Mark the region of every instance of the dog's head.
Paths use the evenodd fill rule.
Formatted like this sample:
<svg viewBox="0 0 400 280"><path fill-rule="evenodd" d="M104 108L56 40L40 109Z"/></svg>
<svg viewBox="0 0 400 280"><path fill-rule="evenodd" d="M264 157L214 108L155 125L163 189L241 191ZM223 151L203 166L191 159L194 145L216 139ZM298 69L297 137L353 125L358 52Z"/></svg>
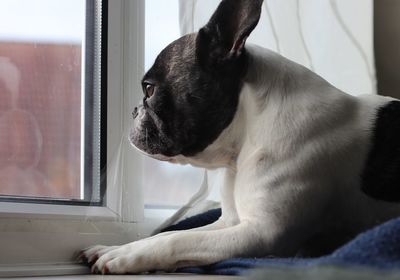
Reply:
<svg viewBox="0 0 400 280"><path fill-rule="evenodd" d="M151 69L144 76L142 82L144 96L143 101L133 112L134 124L130 134L130 139L134 146L149 155L161 159L169 159L179 155L190 157L202 151L215 140L231 122L237 109L239 96L246 70L247 56L244 47L246 40L259 21L261 10L262 0L223 0L220 4L208 23L197 33L187 35L173 42L160 53Z"/></svg>

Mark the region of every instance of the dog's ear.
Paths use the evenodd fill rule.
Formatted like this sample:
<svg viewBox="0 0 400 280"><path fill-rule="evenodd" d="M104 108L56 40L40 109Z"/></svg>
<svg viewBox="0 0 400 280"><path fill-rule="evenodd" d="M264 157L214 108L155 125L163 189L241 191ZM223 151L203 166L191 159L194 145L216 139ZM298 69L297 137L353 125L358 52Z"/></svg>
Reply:
<svg viewBox="0 0 400 280"><path fill-rule="evenodd" d="M263 0L223 0L219 5L209 21L199 32L197 38L197 50L199 58L203 63L207 61L214 65L219 63L228 59L239 57L243 51L246 40L257 25L260 18Z"/></svg>

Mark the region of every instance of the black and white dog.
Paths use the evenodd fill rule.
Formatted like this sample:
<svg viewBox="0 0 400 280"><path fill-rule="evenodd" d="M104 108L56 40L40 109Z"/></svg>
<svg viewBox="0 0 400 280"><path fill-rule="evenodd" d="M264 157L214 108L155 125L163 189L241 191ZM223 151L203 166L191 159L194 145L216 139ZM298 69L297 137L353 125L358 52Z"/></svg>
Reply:
<svg viewBox="0 0 400 280"><path fill-rule="evenodd" d="M94 264L92 270L105 273L137 273L153 270L173 270L182 266L203 265L234 257L291 256L298 254L310 256L324 253L353 237L358 233L400 214L400 184L400 101L375 95L355 97L342 92L309 70L271 51L255 46L245 45L246 39L259 22L262 0L223 0L210 20L199 32L182 37L164 49L143 79L144 102L134 111L134 125L130 136L132 144L149 156L160 160L209 168L226 167L225 183L222 187L222 216L216 223L188 231L166 233L121 246L96 246L84 251L85 258Z"/></svg>

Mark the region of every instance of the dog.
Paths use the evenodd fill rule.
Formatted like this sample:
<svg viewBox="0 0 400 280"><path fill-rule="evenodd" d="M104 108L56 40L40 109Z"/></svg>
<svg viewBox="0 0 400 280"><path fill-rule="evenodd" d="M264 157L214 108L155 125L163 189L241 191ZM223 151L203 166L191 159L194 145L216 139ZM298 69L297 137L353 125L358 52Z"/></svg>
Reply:
<svg viewBox="0 0 400 280"><path fill-rule="evenodd" d="M173 42L160 53L151 69L143 77L143 101L133 112L134 122L130 135L130 142L143 153L158 160L191 165L209 169L225 168L225 180L221 190L222 215L217 221L207 226L179 232L168 232L121 246L95 246L84 251L84 259L93 264L92 271L103 273L138 273L157 270L172 271L179 267L205 265L233 257L296 256L316 256L330 251L363 231L400 214L400 165L400 101L392 98L373 95L355 97L342 92L308 69L273 52L257 46L246 44L246 40L258 23L263 0L223 0L207 24L196 33L187 35Z"/></svg>

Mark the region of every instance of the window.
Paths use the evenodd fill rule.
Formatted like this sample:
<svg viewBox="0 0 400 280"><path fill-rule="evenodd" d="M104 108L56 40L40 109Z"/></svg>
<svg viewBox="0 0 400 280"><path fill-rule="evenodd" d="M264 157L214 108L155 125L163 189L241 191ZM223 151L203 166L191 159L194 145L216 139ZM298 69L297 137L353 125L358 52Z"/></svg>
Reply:
<svg viewBox="0 0 400 280"><path fill-rule="evenodd" d="M0 226L0 245L7 254L0 255L0 276L17 276L22 275L80 273L86 269L75 265L74 253L81 249L94 244L114 245L135 240L152 229L143 225L143 205L140 193L139 176L134 172L118 173L123 161L132 161L120 150L126 146L124 132L133 103L125 92L133 92L127 88L139 86L137 82L125 78L123 74L137 71L132 65L143 67L143 6L143 1L103 0L0 0ZM128 65L124 63L127 56L134 62ZM140 165L140 159L132 160Z"/></svg>
<svg viewBox="0 0 400 280"><path fill-rule="evenodd" d="M149 208L178 207L184 204L200 186L204 171L187 166L183 167L141 158L132 151L126 156L120 154L127 149L124 137L125 131L129 126L129 111L137 104L141 94L133 84L126 84L126 77L121 80L123 86L115 89L109 99L108 110L117 110L115 103L130 99L120 116L110 115L106 122L107 99L101 97L100 67L106 70L105 60L101 61L102 41L105 47L104 28L105 19L97 8L102 1L86 0L1 0L0 41L0 201L104 206L106 199L106 177L100 175L100 164L105 167L105 149L107 122L110 131L108 159L119 161L112 175L116 178L123 176L120 170L130 165L135 166L143 160L144 171L136 174L135 178L119 183L126 186L139 177L143 177L144 200L140 192L127 187L123 191L130 191L137 205L145 205ZM169 43L179 37L178 1L146 0L145 70L150 67L158 53ZM129 50L138 50L137 46L129 46L123 50L114 50L123 56L115 66L121 68L125 56L129 58L120 75L132 72L132 65L137 65L139 69L134 77L139 81L143 72L143 62L131 60L138 55ZM121 27L109 35L122 38ZM124 25L137 24L136 19L125 19ZM121 197L107 197L117 205ZM115 92L122 92L133 97L115 96ZM128 5L123 1L118 1L111 6ZM122 44L132 44L137 38L131 38ZM158 176L148 176L147 170L151 170ZM108 70L109 77L119 70ZM103 90L106 78L103 72ZM134 187L139 190L139 181ZM118 59L112 58L113 64Z"/></svg>
<svg viewBox="0 0 400 280"><path fill-rule="evenodd" d="M143 157L132 148L127 137L132 120L131 111L141 100L140 80L146 68L150 66L156 55L167 43L179 37L178 20L178 1L149 0L0 0L0 226L0 245L7 254L0 255L0 276L34 275L33 270L38 274L81 273L85 269L75 266L74 252L94 244L115 245L129 242L147 235L199 188L203 177L203 170L160 163ZM150 18L172 22L174 26L152 25ZM159 4L171 12L172 19L162 19ZM150 35L161 26L166 26L165 37ZM147 17L147 37L145 37L145 13ZM151 169L158 174L153 176L146 171Z"/></svg>
<svg viewBox="0 0 400 280"><path fill-rule="evenodd" d="M100 1L68 0L0 0L0 118L0 201L79 204L92 203L99 204L101 199L99 177L100 151L100 119L96 116L100 113L99 68L101 15L95 13Z"/></svg>

